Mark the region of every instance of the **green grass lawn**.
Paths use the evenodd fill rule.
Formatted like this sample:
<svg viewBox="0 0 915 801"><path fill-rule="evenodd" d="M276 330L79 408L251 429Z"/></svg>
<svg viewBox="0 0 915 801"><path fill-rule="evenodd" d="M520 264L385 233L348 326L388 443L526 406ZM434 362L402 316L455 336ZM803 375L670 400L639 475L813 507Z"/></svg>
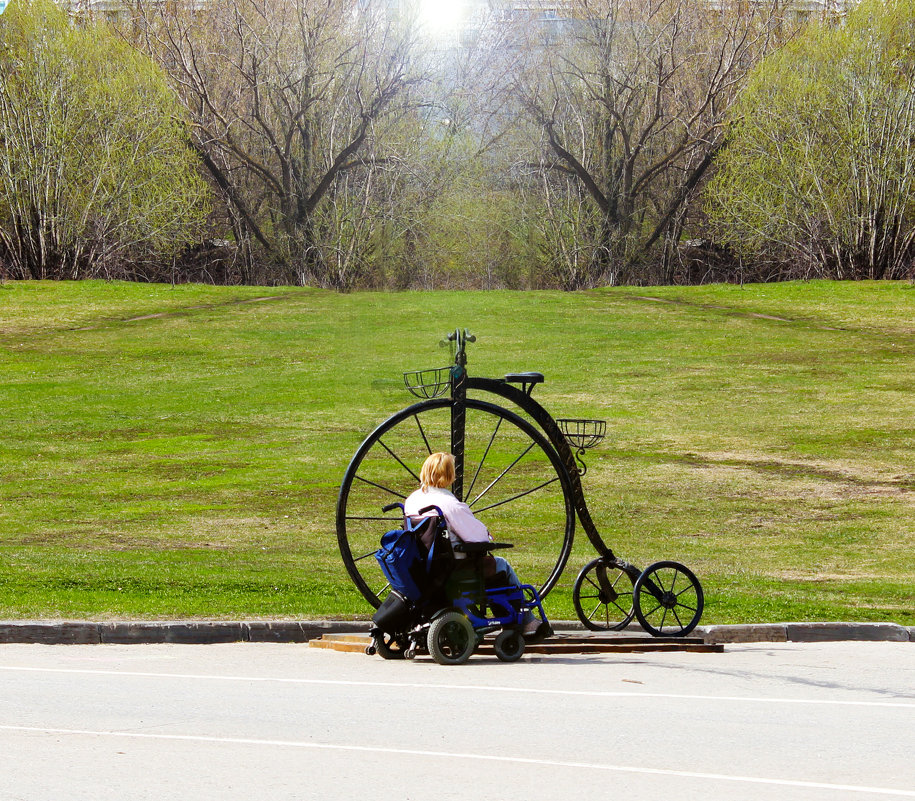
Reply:
<svg viewBox="0 0 915 801"><path fill-rule="evenodd" d="M448 363L448 353L436 344L447 331L465 325L479 337L469 352L471 374L499 376L511 371L540 370L548 379L534 394L556 416L606 418L606 441L589 453L584 486L592 516L615 552L638 565L673 558L693 567L707 591L705 623L808 620L889 620L915 626L915 286L901 283L794 283L739 287L617 288L572 294L544 292L337 294L294 288L169 286L89 282L0 284L0 614L1 618L210 617L366 615L371 611L342 570L334 532L335 499L342 474L359 443L375 425L412 400L402 387L401 372ZM579 528L572 559L546 607L552 617L573 617L570 596L575 574L594 554Z"/></svg>

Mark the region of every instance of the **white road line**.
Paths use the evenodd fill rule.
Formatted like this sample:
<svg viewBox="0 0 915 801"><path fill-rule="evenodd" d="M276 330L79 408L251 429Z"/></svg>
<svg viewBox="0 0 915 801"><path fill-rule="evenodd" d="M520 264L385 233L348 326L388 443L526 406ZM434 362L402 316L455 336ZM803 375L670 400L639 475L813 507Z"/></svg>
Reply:
<svg viewBox="0 0 915 801"><path fill-rule="evenodd" d="M688 771L595 763L454 752L345 745L299 741L169 734L0 725L0 731L36 734L101 737L260 746L381 754L531 765L542 767L566 768L647 775L654 775L717 781L875 794L899 797L915 798L915 791L811 781L740 776L694 771Z"/></svg>
<svg viewBox="0 0 915 801"><path fill-rule="evenodd" d="M820 705L915 709L915 703L910 702L769 697L727 696L664 693L546 689L515 686L487 685L471 685L432 683L363 681L253 676L235 676L212 674L189 674L68 668L46 668L19 666L0 666L0 671L46 673L189 680L312 685L416 690L420 689L465 691L473 693L488 692L599 698L672 699L742 703Z"/></svg>

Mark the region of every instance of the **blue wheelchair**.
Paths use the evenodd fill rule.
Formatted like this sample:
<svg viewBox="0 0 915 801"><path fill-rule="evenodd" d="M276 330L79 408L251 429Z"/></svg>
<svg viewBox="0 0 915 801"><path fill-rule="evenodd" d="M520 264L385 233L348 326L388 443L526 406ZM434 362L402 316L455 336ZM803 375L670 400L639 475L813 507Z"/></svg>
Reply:
<svg viewBox="0 0 915 801"><path fill-rule="evenodd" d="M512 585L503 571L492 572L491 551L510 548L512 544L487 542L465 543L452 538L441 510L434 505L420 510L422 516L434 511L437 515L415 519L404 517L404 528L386 532L375 556L392 589L372 617L371 643L365 650L370 655L377 653L385 659L413 659L417 654L428 653L440 665L457 665L467 661L487 634L495 633L494 650L500 661L513 662L521 658L525 648L524 625L530 614L538 613L542 623L528 640L539 640L552 634L538 591L531 585ZM404 506L400 502L383 507L385 513Z"/></svg>

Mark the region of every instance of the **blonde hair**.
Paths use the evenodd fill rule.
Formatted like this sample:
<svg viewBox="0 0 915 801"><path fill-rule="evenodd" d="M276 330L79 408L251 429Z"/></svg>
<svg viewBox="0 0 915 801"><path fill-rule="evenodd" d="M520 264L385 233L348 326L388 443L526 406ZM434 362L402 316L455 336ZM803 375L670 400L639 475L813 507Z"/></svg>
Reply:
<svg viewBox="0 0 915 801"><path fill-rule="evenodd" d="M427 457L422 466L420 474L421 487L424 492L431 487L438 488L449 488L455 479L455 467L454 458L450 453L436 452Z"/></svg>

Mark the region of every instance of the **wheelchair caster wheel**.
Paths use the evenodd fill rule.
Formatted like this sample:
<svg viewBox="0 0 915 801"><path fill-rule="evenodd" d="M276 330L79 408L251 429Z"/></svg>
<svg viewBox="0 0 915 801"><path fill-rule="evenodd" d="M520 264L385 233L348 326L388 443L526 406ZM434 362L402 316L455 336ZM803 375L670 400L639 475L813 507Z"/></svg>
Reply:
<svg viewBox="0 0 915 801"><path fill-rule="evenodd" d="M364 649L365 654L369 656L372 656L376 654L376 650L374 646L370 645Z"/></svg>
<svg viewBox="0 0 915 801"><path fill-rule="evenodd" d="M416 655L416 650L413 646L404 651L404 657L409 660L415 659Z"/></svg>
<svg viewBox="0 0 915 801"><path fill-rule="evenodd" d="M403 638L395 635L382 634L374 641L373 645L381 657L385 659L401 659L405 658L405 648Z"/></svg>
<svg viewBox="0 0 915 801"><path fill-rule="evenodd" d="M514 662L521 658L525 649L525 642L524 638L520 632L507 630L499 633L495 640L494 647L495 652L499 660L506 662Z"/></svg>

